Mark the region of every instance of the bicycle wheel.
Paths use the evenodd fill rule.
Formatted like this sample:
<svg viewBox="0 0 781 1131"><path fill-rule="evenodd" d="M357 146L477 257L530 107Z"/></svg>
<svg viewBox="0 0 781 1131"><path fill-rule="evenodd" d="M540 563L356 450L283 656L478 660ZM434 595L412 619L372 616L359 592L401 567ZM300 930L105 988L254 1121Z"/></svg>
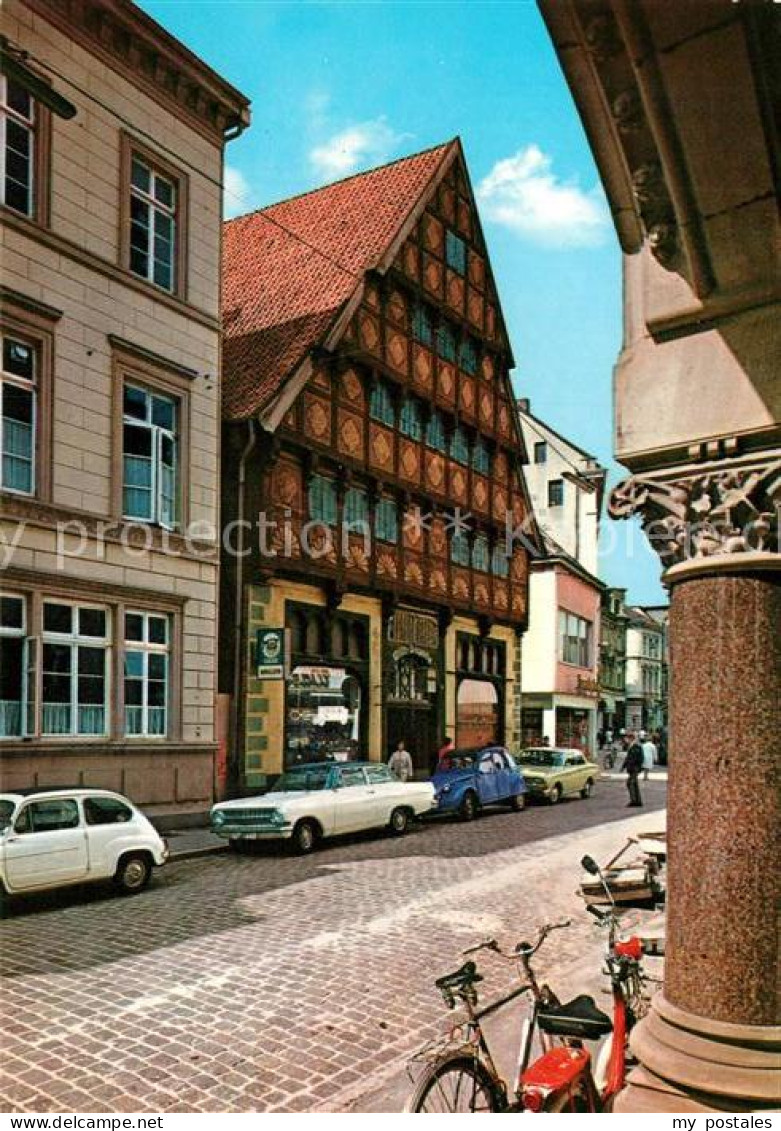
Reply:
<svg viewBox="0 0 781 1131"><path fill-rule="evenodd" d="M450 1057L432 1066L420 1080L405 1110L414 1113L496 1113L505 1110L501 1088L482 1063L471 1056L461 1054Z"/></svg>

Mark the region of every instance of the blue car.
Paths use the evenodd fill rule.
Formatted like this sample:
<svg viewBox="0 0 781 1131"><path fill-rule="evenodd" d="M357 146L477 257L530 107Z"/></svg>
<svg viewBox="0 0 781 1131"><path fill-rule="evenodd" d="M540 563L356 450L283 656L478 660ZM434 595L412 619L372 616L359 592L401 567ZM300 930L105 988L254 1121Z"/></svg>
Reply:
<svg viewBox="0 0 781 1131"><path fill-rule="evenodd" d="M431 780L434 787L439 812L457 812L464 820L472 820L484 806L507 803L516 812L524 808L524 795L527 789L523 776L510 753L504 747L493 745L478 748L455 750L443 758Z"/></svg>

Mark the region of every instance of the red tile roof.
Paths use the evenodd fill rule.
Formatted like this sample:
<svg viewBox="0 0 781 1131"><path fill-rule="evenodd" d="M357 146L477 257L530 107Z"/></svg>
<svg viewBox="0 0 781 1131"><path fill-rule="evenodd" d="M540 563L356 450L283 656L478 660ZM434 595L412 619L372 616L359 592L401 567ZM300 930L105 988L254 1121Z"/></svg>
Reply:
<svg viewBox="0 0 781 1131"><path fill-rule="evenodd" d="M224 226L223 277L224 363L223 412L226 419L245 419L265 408L308 354L322 340L367 271L377 266L456 142L451 142L227 222Z"/></svg>

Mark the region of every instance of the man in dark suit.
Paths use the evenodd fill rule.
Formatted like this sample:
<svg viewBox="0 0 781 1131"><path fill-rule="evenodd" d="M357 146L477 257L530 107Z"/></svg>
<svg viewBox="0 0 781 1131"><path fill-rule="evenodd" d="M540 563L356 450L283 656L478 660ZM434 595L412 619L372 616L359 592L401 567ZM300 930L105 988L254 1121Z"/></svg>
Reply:
<svg viewBox="0 0 781 1131"><path fill-rule="evenodd" d="M634 732L628 732L627 737L629 744L623 766L623 770L627 772L627 786L630 799L627 807L641 807L643 803L641 798L639 784L639 777L643 767L643 750Z"/></svg>

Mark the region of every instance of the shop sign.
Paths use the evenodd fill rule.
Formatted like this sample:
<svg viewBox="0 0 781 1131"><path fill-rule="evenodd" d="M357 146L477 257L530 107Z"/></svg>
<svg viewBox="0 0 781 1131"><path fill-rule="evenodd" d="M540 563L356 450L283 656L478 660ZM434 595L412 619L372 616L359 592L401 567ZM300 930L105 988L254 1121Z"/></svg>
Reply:
<svg viewBox="0 0 781 1131"><path fill-rule="evenodd" d="M261 680L282 680L285 676L285 630L280 628L269 629L265 628L257 630L256 641L256 677Z"/></svg>

